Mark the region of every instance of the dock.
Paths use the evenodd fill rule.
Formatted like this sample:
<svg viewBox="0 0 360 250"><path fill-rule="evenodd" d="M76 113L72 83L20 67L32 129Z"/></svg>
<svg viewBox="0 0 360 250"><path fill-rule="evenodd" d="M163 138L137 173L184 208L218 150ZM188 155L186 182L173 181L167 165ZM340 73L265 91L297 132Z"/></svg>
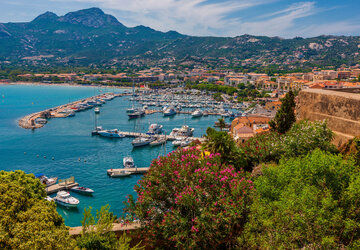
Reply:
<svg viewBox="0 0 360 250"><path fill-rule="evenodd" d="M139 168L135 167L136 168L129 168L113 169L109 169L107 170L107 174L109 175L113 172L124 171L124 170L131 173L132 174L144 174L148 172L150 168L148 167Z"/></svg>
<svg viewBox="0 0 360 250"><path fill-rule="evenodd" d="M79 186L79 184L75 182L74 183L63 185L65 184L57 184L50 186L46 188L46 191L48 195L54 193L58 192L59 191L68 190L72 188L72 187Z"/></svg>
<svg viewBox="0 0 360 250"><path fill-rule="evenodd" d="M177 136L173 136L160 134L150 135L149 135L145 133L132 132L120 131L118 132L122 134L126 137L144 137L148 138L152 137L158 139L165 139L168 141L173 141L181 137ZM192 141L198 140L202 142L203 141L205 141L205 138L199 137L183 137L185 138Z"/></svg>

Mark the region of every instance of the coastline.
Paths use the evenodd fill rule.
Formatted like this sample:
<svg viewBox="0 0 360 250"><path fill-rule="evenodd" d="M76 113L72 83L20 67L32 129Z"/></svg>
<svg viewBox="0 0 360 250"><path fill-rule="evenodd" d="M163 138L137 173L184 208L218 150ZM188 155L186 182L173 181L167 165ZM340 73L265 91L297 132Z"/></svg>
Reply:
<svg viewBox="0 0 360 250"><path fill-rule="evenodd" d="M102 88L121 89L132 89L131 87L117 86L96 85L88 85L73 83L74 84L66 83L52 83L34 82L0 82L0 86L5 85L3 86L12 85L23 85L46 86L56 86L75 87L83 87Z"/></svg>

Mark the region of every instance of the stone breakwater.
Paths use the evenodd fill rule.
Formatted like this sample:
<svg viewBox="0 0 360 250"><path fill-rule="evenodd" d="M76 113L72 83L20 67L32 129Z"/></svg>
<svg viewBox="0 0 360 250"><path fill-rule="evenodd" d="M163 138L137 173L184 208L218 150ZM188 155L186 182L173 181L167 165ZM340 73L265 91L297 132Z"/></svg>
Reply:
<svg viewBox="0 0 360 250"><path fill-rule="evenodd" d="M35 129L43 127L46 124L37 122L37 119L42 118L42 119L59 118L64 118L69 116L69 114L63 111L68 110L72 110L76 111L76 106L82 104L89 102L96 99L100 99L104 98L107 94L102 94L100 95L99 95L83 99L63 105L42 111L34 113L31 114L21 118L18 123L19 126L25 129ZM130 95L126 93L122 94L111 94L114 98L117 97L128 95Z"/></svg>

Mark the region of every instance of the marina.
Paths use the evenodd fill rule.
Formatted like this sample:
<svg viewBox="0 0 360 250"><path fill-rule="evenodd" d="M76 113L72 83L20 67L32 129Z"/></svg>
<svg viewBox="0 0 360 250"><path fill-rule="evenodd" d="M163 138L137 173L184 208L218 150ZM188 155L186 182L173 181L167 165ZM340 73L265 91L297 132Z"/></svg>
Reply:
<svg viewBox="0 0 360 250"><path fill-rule="evenodd" d="M163 106L153 106L151 102L145 104L145 100L155 94L150 92L139 93L137 97L129 96L124 89L115 89L92 87L41 86L0 86L0 94L4 95L0 108L5 107L0 113L0 148L2 153L0 157L0 169L9 171L17 169L21 169L27 173L43 173L47 176L57 176L60 180L73 175L77 181L73 184L65 186L58 185L50 186L48 190L52 198L60 191L70 191L70 195L80 200L76 208L69 209L59 205L57 210L65 220L67 226L79 226L84 208L91 206L95 209L100 209L102 205L109 204L113 213L117 216L121 215L124 207L123 202L129 194L136 196L134 187L143 174L147 172L153 160L178 148L172 142L183 137L190 137L185 140L184 144L191 140L202 140L208 126L213 126L221 115L211 115L192 118L191 113L196 109L213 109L209 108L181 107L181 111L175 104L176 114L171 116L163 116ZM110 92L123 96L107 102L100 107L100 112L96 114L94 108L75 113L75 117L70 117L66 119L50 119L42 129L28 130L20 128L16 121L21 117L62 106L66 103L75 103L70 100L82 100L89 99ZM122 178L109 178L106 171L110 169L123 171L123 159L127 156L131 156L137 169L125 169L132 174ZM101 127L100 131L117 129L119 133L123 134L124 138L110 138L91 134L95 127ZM137 108L145 108L145 116L129 120L127 110L133 106ZM139 137L148 138L153 136L155 140L143 147L132 147L132 141ZM83 185L95 191L92 195L85 195L71 190L72 186L78 186ZM159 98L169 99L163 105L172 105L172 99L181 99L181 96L159 93ZM161 128L161 134L156 128L152 131L148 128L153 124L158 124ZM180 136L179 131L184 125L190 128L182 130L187 136ZM182 95L184 100L190 99L190 95ZM211 113L221 114L214 109ZM228 123L231 117L225 117ZM192 134L187 130L192 130Z"/></svg>

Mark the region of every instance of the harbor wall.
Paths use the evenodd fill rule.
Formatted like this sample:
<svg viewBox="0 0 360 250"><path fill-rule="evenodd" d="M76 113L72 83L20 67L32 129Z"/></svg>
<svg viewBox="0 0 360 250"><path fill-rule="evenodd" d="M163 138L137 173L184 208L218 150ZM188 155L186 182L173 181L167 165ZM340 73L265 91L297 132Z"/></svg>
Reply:
<svg viewBox="0 0 360 250"><path fill-rule="evenodd" d="M296 112L298 120L307 119L312 121L321 120L327 120L328 127L336 134L333 142L336 146L340 146L355 136L360 135L360 94L338 91L315 89L309 89L307 90L302 90L297 98L297 105Z"/></svg>

